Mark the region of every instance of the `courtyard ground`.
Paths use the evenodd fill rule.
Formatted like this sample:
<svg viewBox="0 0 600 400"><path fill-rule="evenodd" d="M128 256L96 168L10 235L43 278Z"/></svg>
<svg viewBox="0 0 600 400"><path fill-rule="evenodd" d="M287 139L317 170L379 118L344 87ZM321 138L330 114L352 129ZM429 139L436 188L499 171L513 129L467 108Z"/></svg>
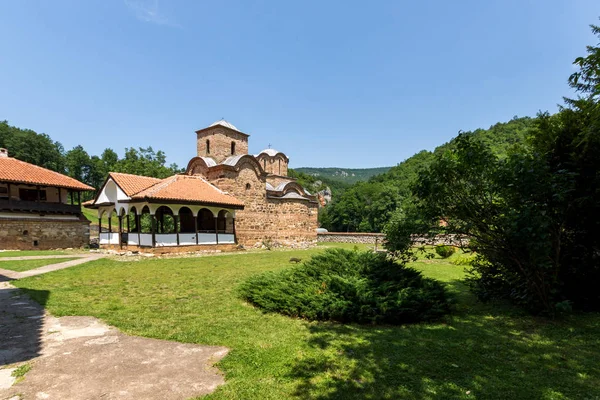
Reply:
<svg viewBox="0 0 600 400"><path fill-rule="evenodd" d="M290 257L305 259L325 246L309 250L247 252L216 257L122 260L104 259L48 274L14 281L55 316L94 316L127 334L186 343L228 347L231 352L217 365L224 372L226 383L208 397L216 399L264 399L303 398L336 399L366 398L449 399L594 399L600 397L600 314L572 314L553 320L528 316L505 304L483 304L476 302L463 283L463 267L442 259L422 260L412 264L426 275L446 282L457 299L454 313L439 322L400 326L371 326L312 322L264 313L239 299L236 286L251 274L291 267Z"/></svg>

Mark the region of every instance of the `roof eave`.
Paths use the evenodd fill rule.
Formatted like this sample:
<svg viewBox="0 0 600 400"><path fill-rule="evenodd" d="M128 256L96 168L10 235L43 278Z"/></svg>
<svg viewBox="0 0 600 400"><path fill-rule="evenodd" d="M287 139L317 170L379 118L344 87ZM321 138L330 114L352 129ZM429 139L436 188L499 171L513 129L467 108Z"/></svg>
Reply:
<svg viewBox="0 0 600 400"><path fill-rule="evenodd" d="M38 186L51 187L68 189L76 191L95 191L96 189L90 186L84 185L88 188L82 188L73 186L63 185L52 184L48 183L36 182L28 182L20 180L6 179L1 179L0 182L3 182L21 184L31 186Z"/></svg>
<svg viewBox="0 0 600 400"><path fill-rule="evenodd" d="M210 129L219 128L223 128L235 133L240 134L246 137L249 137L250 135L245 133L238 130L233 129L223 125L217 125L211 126L195 131L196 134L202 133Z"/></svg>

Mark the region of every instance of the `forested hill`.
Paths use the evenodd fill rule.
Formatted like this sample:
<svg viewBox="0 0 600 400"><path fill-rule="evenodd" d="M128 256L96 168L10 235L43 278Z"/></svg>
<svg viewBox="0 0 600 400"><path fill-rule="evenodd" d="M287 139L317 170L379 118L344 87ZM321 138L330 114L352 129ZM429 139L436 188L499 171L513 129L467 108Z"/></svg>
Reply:
<svg viewBox="0 0 600 400"><path fill-rule="evenodd" d="M360 181L365 181L374 176L387 172L391 167L368 168L362 169L338 168L335 167L328 168L301 167L293 169L298 172L312 176L318 179L324 179L328 181L337 181L348 184L353 184Z"/></svg>
<svg viewBox="0 0 600 400"><path fill-rule="evenodd" d="M339 196L334 196L333 201L320 215L321 226L332 231L351 231L380 232L392 213L410 193L410 185L417 175L419 170L429 165L436 153L444 151L453 145L453 140L438 147L432 152L424 150L405 160L382 174L373 176L367 182L359 182L349 187ZM508 122L496 124L487 129L479 129L466 133L475 137L487 144L498 155L506 154L509 148L515 144L524 142L534 124L534 119L529 117L515 118Z"/></svg>

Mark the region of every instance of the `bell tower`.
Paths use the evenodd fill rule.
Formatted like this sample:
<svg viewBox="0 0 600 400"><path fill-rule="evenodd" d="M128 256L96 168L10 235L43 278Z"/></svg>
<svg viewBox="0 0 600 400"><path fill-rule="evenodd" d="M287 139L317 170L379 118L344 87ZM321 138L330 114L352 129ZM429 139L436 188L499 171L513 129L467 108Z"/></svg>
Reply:
<svg viewBox="0 0 600 400"><path fill-rule="evenodd" d="M213 159L218 163L222 163L226 159L232 156L248 154L248 139L249 135L240 131L232 124L222 119L210 125L209 127L196 131L197 137L197 155L200 157L209 157Z"/></svg>

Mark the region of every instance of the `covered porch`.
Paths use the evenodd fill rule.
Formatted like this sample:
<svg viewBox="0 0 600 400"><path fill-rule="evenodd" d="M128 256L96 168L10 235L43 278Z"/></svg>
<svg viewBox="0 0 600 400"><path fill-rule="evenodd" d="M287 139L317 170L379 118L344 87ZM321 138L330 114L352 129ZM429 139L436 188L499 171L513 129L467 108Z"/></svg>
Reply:
<svg viewBox="0 0 600 400"><path fill-rule="evenodd" d="M220 207L197 205L168 204L135 203L119 204L119 209L111 205L105 205L98 208L99 226L99 243L102 247L141 248L186 247L208 245L237 245L237 240L235 228L235 209ZM112 221L113 214L117 216L117 227ZM102 222L108 220L108 229L102 227Z"/></svg>

